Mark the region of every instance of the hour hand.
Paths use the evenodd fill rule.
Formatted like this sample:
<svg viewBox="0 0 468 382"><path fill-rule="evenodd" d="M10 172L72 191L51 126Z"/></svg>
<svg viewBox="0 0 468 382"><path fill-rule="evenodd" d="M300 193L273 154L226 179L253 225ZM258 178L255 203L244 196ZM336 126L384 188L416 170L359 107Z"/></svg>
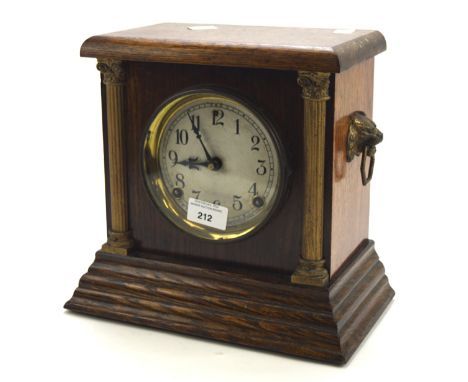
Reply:
<svg viewBox="0 0 468 382"><path fill-rule="evenodd" d="M196 162L198 161L198 157L188 157L190 158L180 161L179 161L176 163L187 167L190 169L199 170L199 166L207 167L209 166L211 162L210 161L200 162Z"/></svg>

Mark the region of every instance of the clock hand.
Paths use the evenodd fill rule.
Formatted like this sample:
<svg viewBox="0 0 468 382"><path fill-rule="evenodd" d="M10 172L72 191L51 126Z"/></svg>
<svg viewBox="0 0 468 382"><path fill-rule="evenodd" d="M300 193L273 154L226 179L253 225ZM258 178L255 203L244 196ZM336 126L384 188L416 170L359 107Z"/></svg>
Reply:
<svg viewBox="0 0 468 382"><path fill-rule="evenodd" d="M216 156L212 158L205 146L200 133L200 127L199 118L197 118L198 126L195 123L195 117L190 115L188 111L187 114L191 122L192 126L192 131L195 133L196 137L200 142L206 156L208 165L207 166L209 170L215 171L219 170L222 166L222 162L221 159Z"/></svg>
<svg viewBox="0 0 468 382"><path fill-rule="evenodd" d="M195 117L190 115L187 111L187 114L191 122L192 126L192 131L195 133L196 137L199 141L200 142L205 154L208 161L212 161L212 158L205 146L200 133L199 120L199 118L197 119L198 123L198 127L196 126L195 121Z"/></svg>
<svg viewBox="0 0 468 382"><path fill-rule="evenodd" d="M199 170L198 166L202 166L207 167L209 168L212 163L209 161L201 162L197 162L198 158L198 157L188 157L190 158L180 161L176 162L176 164L179 164L188 167L191 169Z"/></svg>

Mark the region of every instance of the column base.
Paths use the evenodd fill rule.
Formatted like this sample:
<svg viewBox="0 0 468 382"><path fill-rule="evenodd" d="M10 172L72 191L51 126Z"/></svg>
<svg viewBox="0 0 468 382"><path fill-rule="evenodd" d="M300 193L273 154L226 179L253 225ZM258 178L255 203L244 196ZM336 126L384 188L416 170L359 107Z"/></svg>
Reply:
<svg viewBox="0 0 468 382"><path fill-rule="evenodd" d="M315 286L327 286L329 282L329 276L328 272L325 267L325 260L314 260L300 259L299 265L294 272L291 277L291 282L295 284L299 284Z"/></svg>
<svg viewBox="0 0 468 382"><path fill-rule="evenodd" d="M109 253L121 255L127 255L131 253L133 249L134 243L131 235L131 231L121 232L117 232L109 230L108 233L108 241L102 245L102 251Z"/></svg>

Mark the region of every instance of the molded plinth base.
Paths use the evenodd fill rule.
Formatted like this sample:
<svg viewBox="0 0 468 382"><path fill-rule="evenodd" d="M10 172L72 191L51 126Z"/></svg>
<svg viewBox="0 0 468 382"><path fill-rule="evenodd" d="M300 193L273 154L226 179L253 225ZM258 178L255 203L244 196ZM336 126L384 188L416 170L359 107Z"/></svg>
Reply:
<svg viewBox="0 0 468 382"><path fill-rule="evenodd" d="M81 279L79 285L70 301L65 304L65 308L81 313L243 345L342 365L348 360L379 317L394 295L372 242L368 240L329 287L319 287L290 284L289 277L253 272L239 272L198 264L176 263L168 257L154 256L150 259L136 256L122 256L98 252L88 272Z"/></svg>

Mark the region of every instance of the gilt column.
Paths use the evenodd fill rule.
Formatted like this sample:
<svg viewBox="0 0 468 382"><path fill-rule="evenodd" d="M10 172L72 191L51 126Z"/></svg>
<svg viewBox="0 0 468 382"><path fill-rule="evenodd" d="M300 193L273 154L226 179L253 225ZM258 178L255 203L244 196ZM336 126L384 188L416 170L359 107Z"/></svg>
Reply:
<svg viewBox="0 0 468 382"><path fill-rule="evenodd" d="M106 106L107 126L109 187L111 218L107 242L103 245L102 250L106 252L125 255L128 254L133 245L133 241L129 230L128 221L127 190L125 147L124 138L125 104L124 92L125 88L126 75L125 70L121 61L109 59L98 59L97 69L102 73L102 80L106 90Z"/></svg>
<svg viewBox="0 0 468 382"><path fill-rule="evenodd" d="M303 212L302 247L301 257L297 268L291 277L292 283L318 286L326 286L329 281L329 274L325 267L325 262L323 254L323 233L325 154L326 104L329 97L329 73L299 71L297 83L301 86L304 105L304 132L303 136L304 170L304 189Z"/></svg>

